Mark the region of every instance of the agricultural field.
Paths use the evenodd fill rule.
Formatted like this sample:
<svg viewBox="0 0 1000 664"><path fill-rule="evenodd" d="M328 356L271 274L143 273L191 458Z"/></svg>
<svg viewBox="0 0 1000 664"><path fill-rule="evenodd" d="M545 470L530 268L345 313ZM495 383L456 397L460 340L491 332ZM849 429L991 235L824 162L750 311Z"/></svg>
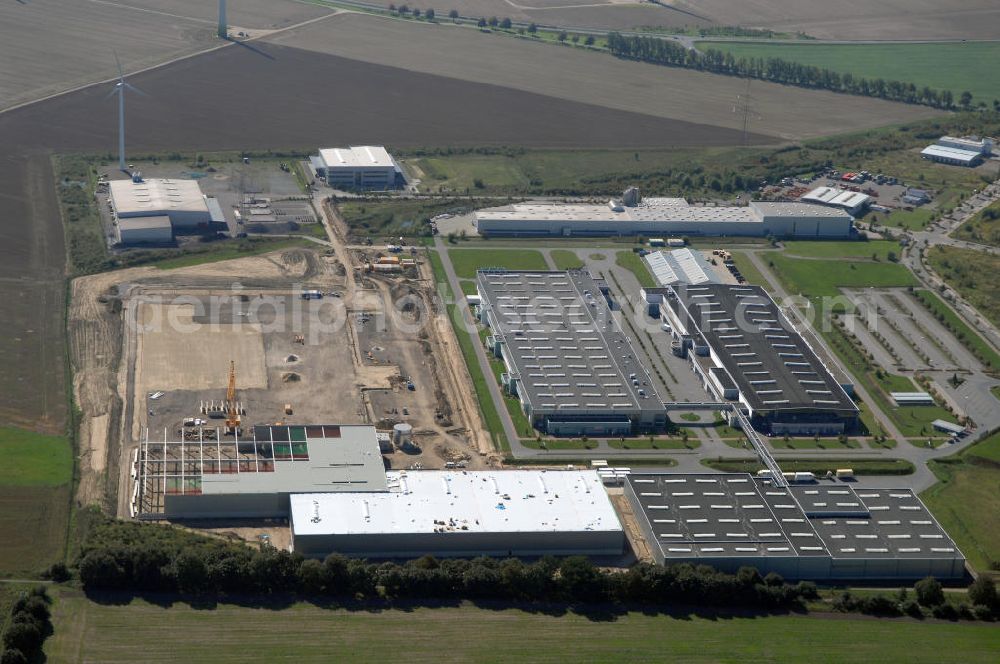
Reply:
<svg viewBox="0 0 1000 664"><path fill-rule="evenodd" d="M689 136L678 132L673 141L680 145L739 144L727 130L716 136L719 127L740 133L743 119L732 111L733 102L746 86L742 79L616 59L608 54L548 45L451 25L398 20L374 15L346 14L279 34L268 42L349 59L474 82L485 82L514 90L540 93L554 98L661 118L671 123L691 123ZM878 100L795 88L762 82L754 84L760 118L753 123L753 143L773 142L776 138L796 140L940 115L927 108L894 104Z"/></svg>
<svg viewBox="0 0 1000 664"><path fill-rule="evenodd" d="M14 428L0 427L0 457L4 458L0 470L0 531L3 535L3 544L0 548L0 577L37 572L64 557L71 504L71 485L73 474L73 457L71 445L64 436L51 436Z"/></svg>
<svg viewBox="0 0 1000 664"><path fill-rule="evenodd" d="M514 270L544 270L549 269L542 254L536 250L526 249L449 249L448 254L454 267L457 276L461 279L476 279L476 269L488 267L496 267Z"/></svg>
<svg viewBox="0 0 1000 664"><path fill-rule="evenodd" d="M788 32L801 32L818 39L849 40L988 39L1000 38L1000 8L991 0L954 0L945 6L934 0L907 0L904 11L900 11L900 6L889 3L873 3L866 0L843 0L837 3L829 3L822 0L760 0L750 3L734 3L729 0L683 0L672 5L720 25L753 26Z"/></svg>
<svg viewBox="0 0 1000 664"><path fill-rule="evenodd" d="M409 662L465 661L616 662L627 652L629 658L662 661L665 657L687 662L784 662L801 658L818 664L843 661L844 633L850 633L852 655L860 661L938 662L942 648L965 663L992 662L1000 642L1000 632L993 625L843 617L833 621L802 616L702 617L694 615L669 616L638 613L602 614L601 619L559 610L542 612L463 605L439 608L387 609L380 611L328 609L306 604L255 608L224 604L208 610L179 603L159 605L142 601L97 603L69 590L58 592L53 611L54 634L44 645L48 660L55 662L165 662L186 661L243 662L252 657L273 661L322 662L345 660L356 662L383 662L405 651Z"/></svg>
<svg viewBox="0 0 1000 664"><path fill-rule="evenodd" d="M1000 246L1000 201L995 201L961 225L952 233L953 237L977 243L995 246Z"/></svg>
<svg viewBox="0 0 1000 664"><path fill-rule="evenodd" d="M738 58L777 58L872 80L881 79L913 83L918 89L926 86L939 91L950 90L956 100L966 91L972 93L974 102L982 101L991 107L993 99L1000 97L1000 72L989 64L1000 58L1000 42L964 42L929 44L844 44L719 42L700 41L697 46L702 50L713 49L731 53Z"/></svg>
<svg viewBox="0 0 1000 664"><path fill-rule="evenodd" d="M1000 324L1000 300L995 296L1000 290L1000 257L979 251L943 246L934 246L926 254L930 266L953 288L957 291L984 316L996 325Z"/></svg>

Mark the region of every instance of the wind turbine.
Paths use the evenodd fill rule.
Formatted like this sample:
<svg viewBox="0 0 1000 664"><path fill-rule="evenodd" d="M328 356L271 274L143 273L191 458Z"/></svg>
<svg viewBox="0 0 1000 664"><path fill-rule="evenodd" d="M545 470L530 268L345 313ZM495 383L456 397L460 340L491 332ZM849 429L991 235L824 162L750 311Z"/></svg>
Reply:
<svg viewBox="0 0 1000 664"><path fill-rule="evenodd" d="M125 91L127 89L145 96L143 92L125 81L123 69L115 50L114 55L119 74L118 80L108 97L116 93L118 96L119 120L119 134L118 138L119 148L119 169L123 172L129 173L127 168L125 154Z"/></svg>
<svg viewBox="0 0 1000 664"><path fill-rule="evenodd" d="M218 37L225 39L228 37L226 10L226 0L219 0L218 7L218 29L217 33Z"/></svg>

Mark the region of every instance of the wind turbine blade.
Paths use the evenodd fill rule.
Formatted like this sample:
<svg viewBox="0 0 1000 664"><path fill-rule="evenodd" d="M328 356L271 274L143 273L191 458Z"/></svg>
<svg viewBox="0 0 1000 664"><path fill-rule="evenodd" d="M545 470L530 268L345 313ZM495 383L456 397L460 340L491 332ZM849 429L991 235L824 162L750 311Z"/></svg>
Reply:
<svg viewBox="0 0 1000 664"><path fill-rule="evenodd" d="M116 49L112 49L119 74L119 79L124 79L123 69L118 56Z"/></svg>
<svg viewBox="0 0 1000 664"><path fill-rule="evenodd" d="M110 98L119 92L119 86L115 85L108 93L109 94L105 95L105 99Z"/></svg>
<svg viewBox="0 0 1000 664"><path fill-rule="evenodd" d="M124 87L133 92L139 95L148 98L149 94L136 87L129 83L125 82Z"/></svg>

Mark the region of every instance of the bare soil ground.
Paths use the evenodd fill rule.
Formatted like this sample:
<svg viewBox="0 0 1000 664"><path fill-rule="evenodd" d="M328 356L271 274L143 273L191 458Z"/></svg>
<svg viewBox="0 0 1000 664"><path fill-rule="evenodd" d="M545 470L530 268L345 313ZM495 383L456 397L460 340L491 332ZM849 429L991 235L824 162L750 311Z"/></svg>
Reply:
<svg viewBox="0 0 1000 664"><path fill-rule="evenodd" d="M525 92L541 92L551 97L645 115L736 130L742 128L742 115L733 113L734 100L745 91L745 82L737 78L621 60L602 54L538 43L451 26L409 22L363 14L342 14L319 23L287 31L271 38L276 43L388 66L403 63L406 69L474 82L481 81ZM930 116L937 112L927 108L885 102L879 100L756 82L753 90L760 118L753 121L753 132L792 140L849 131Z"/></svg>
<svg viewBox="0 0 1000 664"><path fill-rule="evenodd" d="M5 63L0 72L0 109L87 83L109 78L117 74L113 48L127 71L133 71L220 44L215 34L217 22L217 3L206 0L82 0L74 2L55 0L32 0L28 2L5 2L0 5L0 62ZM228 20L235 32L242 28L275 29L334 12L329 8L286 0L232 0L228 7Z"/></svg>
<svg viewBox="0 0 1000 664"><path fill-rule="evenodd" d="M784 31L801 31L820 39L863 39L886 40L939 39L1000 39L1000 6L993 0L954 0L944 3L934 0L889 0L874 3L867 0L845 0L833 3L822 0L758 0L752 3L734 2L730 0L674 0L674 5L710 19L717 24L762 27Z"/></svg>

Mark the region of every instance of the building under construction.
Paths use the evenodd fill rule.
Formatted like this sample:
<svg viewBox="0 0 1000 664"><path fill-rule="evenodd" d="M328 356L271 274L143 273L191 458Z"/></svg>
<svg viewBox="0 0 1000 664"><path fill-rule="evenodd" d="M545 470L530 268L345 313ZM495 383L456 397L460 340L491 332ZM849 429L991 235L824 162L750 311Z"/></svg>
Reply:
<svg viewBox="0 0 1000 664"><path fill-rule="evenodd" d="M134 455L132 473L135 480L131 502L131 515L142 519L229 518L284 518L289 514L289 494L305 492L385 491L387 487L384 467L374 426L366 425L269 426L264 424L227 438L219 428L199 428L191 435L172 439L166 430L160 438L147 432Z"/></svg>

